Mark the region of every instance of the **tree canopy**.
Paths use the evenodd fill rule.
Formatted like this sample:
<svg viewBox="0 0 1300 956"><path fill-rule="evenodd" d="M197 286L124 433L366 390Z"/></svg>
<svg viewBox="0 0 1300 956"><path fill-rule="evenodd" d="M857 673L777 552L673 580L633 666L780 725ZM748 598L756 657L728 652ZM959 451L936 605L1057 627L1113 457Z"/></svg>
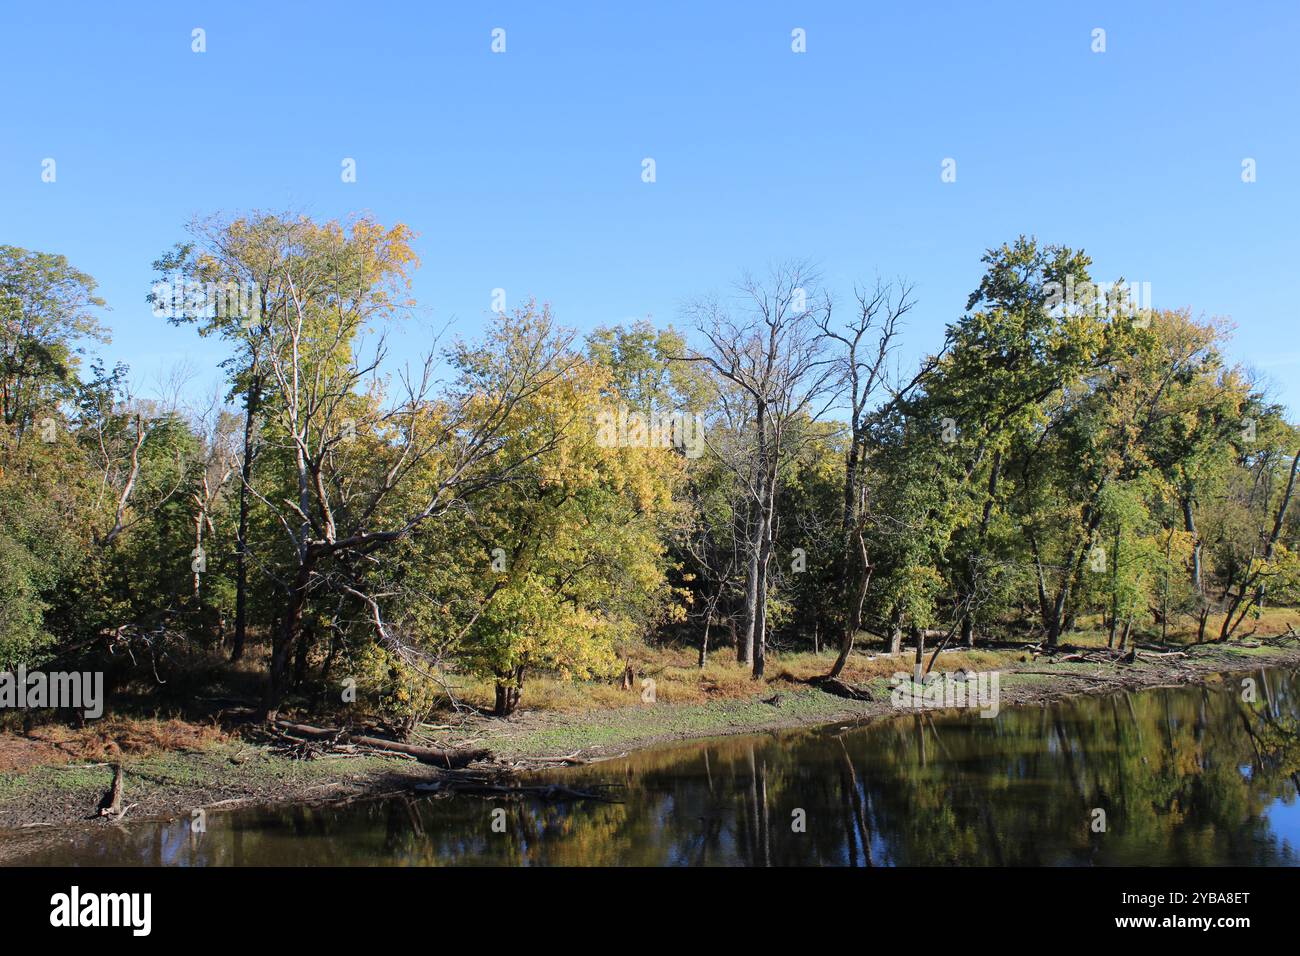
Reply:
<svg viewBox="0 0 1300 956"><path fill-rule="evenodd" d="M353 680L374 711L410 727L465 674L492 681L500 715L518 707L531 674L598 682L622 675L627 648L641 641L696 643L701 666L719 640L758 677L770 652L806 646L837 648L832 678L862 640L897 649L904 634L921 631L970 645L1008 633L1039 634L1049 648L1088 619L1119 646L1183 619L1202 640L1231 640L1264 605L1300 597L1295 484L1300 437L1282 409L1226 356L1230 326L1183 310L1137 309L1119 290L1075 299L1060 291L1092 288L1086 253L1024 237L984 253L985 274L936 347L909 369L896 352L916 300L906 281L862 285L846 313L805 262L742 278L734 296L689 299L681 330L644 321L578 334L536 301L492 320L476 340L429 341L419 359L394 360L384 332L410 316L414 234L367 218L321 223L292 213L200 220L156 262L155 312L228 345L223 394L200 408L135 395L128 370L81 356L107 337L95 281L58 255L0 246L0 664L109 661L122 682L162 673L204 654L240 658L250 643L265 674L264 710L317 705L339 681Z"/></svg>

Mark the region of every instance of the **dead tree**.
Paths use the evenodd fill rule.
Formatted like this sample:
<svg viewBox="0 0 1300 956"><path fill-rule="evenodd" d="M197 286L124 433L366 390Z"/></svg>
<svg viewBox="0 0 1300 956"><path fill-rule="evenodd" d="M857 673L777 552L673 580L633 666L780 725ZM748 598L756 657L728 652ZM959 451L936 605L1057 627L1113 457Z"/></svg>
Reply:
<svg viewBox="0 0 1300 956"><path fill-rule="evenodd" d="M895 348L901 320L913 308L912 287L904 282L892 284L877 281L873 289L856 291L857 309L851 320L841 326L832 325L832 310L828 308L818 322L823 339L833 348L834 385L837 400L848 416L841 523L841 567L839 652L828 676L836 679L843 671L862 623L862 616L873 570L866 538L869 510L866 477L871 464L871 426L874 400L881 390L891 391L890 405L903 400L921 381L920 373L901 390L889 389L889 360Z"/></svg>
<svg viewBox="0 0 1300 956"><path fill-rule="evenodd" d="M743 649L751 654L754 678L764 676L769 572L773 552L777 495L786 467L808 434L803 424L821 417L831 374L822 354L824 341L818 333L817 315L829 305L816 289L818 278L807 262L792 262L775 267L765 282L746 276L739 285L741 308L737 318L726 304L710 297L696 302L687 311L707 346L677 358L705 365L719 381L719 391L742 403L745 432L729 446L731 454L723 459L745 488L749 518L744 529L746 572Z"/></svg>

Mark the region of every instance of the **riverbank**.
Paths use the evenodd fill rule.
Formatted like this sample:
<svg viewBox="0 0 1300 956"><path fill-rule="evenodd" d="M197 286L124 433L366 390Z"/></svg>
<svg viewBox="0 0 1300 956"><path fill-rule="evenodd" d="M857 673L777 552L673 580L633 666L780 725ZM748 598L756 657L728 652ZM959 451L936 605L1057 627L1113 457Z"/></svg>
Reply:
<svg viewBox="0 0 1300 956"><path fill-rule="evenodd" d="M486 748L493 758L474 769L503 775L596 762L641 749L697 738L765 732L810 725L890 719L900 715L890 696L890 674L911 669L911 652L900 656L856 654L845 674L851 684L868 692L870 700L849 700L808 684L799 673L825 664L810 654L775 660L769 680L733 686L719 699L644 702L585 711L531 710L505 720L476 715L426 731L425 742L447 748ZM403 791L448 773L399 755L332 751L307 745L295 752L233 733L172 721L115 726L110 718L97 732L116 751L125 770L124 821L193 816L197 810L214 813L252 804L338 802ZM1300 666L1300 648L1295 640L1141 650L1131 662L1106 659L1103 650L1079 643L1052 658L1018 647L945 652L935 670L998 671L1000 707L1041 705L1073 695L1218 680L1221 673L1267 666ZM112 762L103 759L50 761L4 773L0 789L0 858L67 828L117 825L95 816L95 808L112 780ZM0 756L10 760L31 750L32 738L0 737ZM37 744L60 751L46 739Z"/></svg>

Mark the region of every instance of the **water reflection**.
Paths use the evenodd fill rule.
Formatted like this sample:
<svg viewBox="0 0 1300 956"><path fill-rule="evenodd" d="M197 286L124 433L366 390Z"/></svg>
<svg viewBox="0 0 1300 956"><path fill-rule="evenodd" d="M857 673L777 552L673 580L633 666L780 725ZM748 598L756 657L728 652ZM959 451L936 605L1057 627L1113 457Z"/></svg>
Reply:
<svg viewBox="0 0 1300 956"><path fill-rule="evenodd" d="M191 834L187 820L86 832L25 859L29 863L235 865L461 864L706 866L711 865L1296 865L1300 860L1300 680L1296 673L1255 672L1258 702L1242 703L1238 677L1215 687L1179 688L1074 700L1046 709L1005 709L991 721L971 714L918 714L866 727L836 727L713 741L652 751L564 774L565 784L622 782L621 803L552 804L459 798L390 799L329 808L284 808L208 816L206 834ZM504 807L504 832L492 832L492 810ZM1094 831L1097 809L1105 812L1105 832Z"/></svg>

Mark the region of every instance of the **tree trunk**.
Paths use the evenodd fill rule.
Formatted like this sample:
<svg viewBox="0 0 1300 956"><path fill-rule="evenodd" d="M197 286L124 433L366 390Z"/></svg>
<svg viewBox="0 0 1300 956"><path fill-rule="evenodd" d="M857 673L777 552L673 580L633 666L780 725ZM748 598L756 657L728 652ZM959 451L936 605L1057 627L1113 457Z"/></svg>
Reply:
<svg viewBox="0 0 1300 956"><path fill-rule="evenodd" d="M1228 606L1220 633L1220 641L1227 641L1253 607L1263 602L1264 591L1259 568L1251 570L1252 560L1245 569L1239 589ZM1272 559L1295 488L1297 470L1300 465L1300 450L1298 450L1292 461L1285 492L1276 511L1271 532L1266 539L1262 558L1266 562ZM1240 607L1240 613L1234 621L1234 614Z"/></svg>
<svg viewBox="0 0 1300 956"><path fill-rule="evenodd" d="M1108 636L1108 648L1113 648L1118 624L1119 604L1119 571L1121 540L1121 529L1117 521L1114 538L1114 552L1112 556L1112 566L1111 585L1112 589L1111 602L1111 611Z"/></svg>
<svg viewBox="0 0 1300 956"><path fill-rule="evenodd" d="M257 408L260 402L260 381L254 362L254 372L247 396L239 500L239 515L236 545L236 608L231 662L237 662L242 658L245 646L247 619L247 537L249 513L249 491L254 453L253 433Z"/></svg>
<svg viewBox="0 0 1300 956"><path fill-rule="evenodd" d="M1057 647L1062 630L1062 619L1068 583L1063 583L1052 608L1051 616L1048 623L1047 640L1047 646L1053 649Z"/></svg>
<svg viewBox="0 0 1300 956"><path fill-rule="evenodd" d="M1167 536L1164 569L1164 577L1162 593L1161 618L1161 643L1167 643L1168 637L1170 579L1169 570L1171 560L1172 532Z"/></svg>
<svg viewBox="0 0 1300 956"><path fill-rule="evenodd" d="M1293 460L1285 493L1277 511L1272 531L1265 546L1264 561L1271 561L1274 555L1276 544L1280 535L1288 507L1294 491L1298 466L1300 466L1300 450L1297 450ZM1254 598L1255 606L1264 608L1266 586L1261 574Z"/></svg>
<svg viewBox="0 0 1300 956"><path fill-rule="evenodd" d="M1059 590L1051 610L1050 620L1048 624L1047 647L1054 650L1058 645L1060 636L1073 616L1068 604L1075 579L1082 573L1083 564L1088 554L1099 519L1095 517L1088 525L1086 538L1077 548L1066 565Z"/></svg>
<svg viewBox="0 0 1300 956"><path fill-rule="evenodd" d="M747 531L750 537L747 559L746 586L744 606L743 632L737 644L737 661L747 666L753 665L754 641L757 613L759 570L759 542L755 530L757 519L753 516L754 505L749 506L750 518L747 522Z"/></svg>
<svg viewBox="0 0 1300 956"><path fill-rule="evenodd" d="M749 549L749 562L750 576L747 583L746 610L746 663L753 664L754 676L760 676L762 667L761 652L756 652L756 645L765 638L766 597L765 588L766 567L765 560L770 548L771 514L769 507L770 492L767 447L767 408L760 400L757 405L755 423L757 442L755 461L756 494L751 512L754 518Z"/></svg>
<svg viewBox="0 0 1300 956"><path fill-rule="evenodd" d="M268 718L273 718L288 690L289 667L290 657L295 648L300 634L312 569L310 565L304 564L299 567L289 591L283 617L272 641L272 651L270 665L270 678L265 708Z"/></svg>
<svg viewBox="0 0 1300 956"><path fill-rule="evenodd" d="M996 498L1002 463L1002 451L998 450L994 455L991 465L977 538L977 549L982 555L987 537L992 512ZM961 620L961 643L968 648L974 648L975 643L974 615L972 609L978 586L978 575L975 562L972 557L968 557L966 563L967 608Z"/></svg>
<svg viewBox="0 0 1300 956"><path fill-rule="evenodd" d="M829 678L838 678L845 666L853 647L855 634L851 624L846 622L841 632L839 651L835 660L828 674Z"/></svg>
<svg viewBox="0 0 1300 956"><path fill-rule="evenodd" d="M707 660L709 636L714 614L714 609L711 605L707 614L705 628L703 632L698 658L698 667L702 669L706 666Z"/></svg>
<svg viewBox="0 0 1300 956"><path fill-rule="evenodd" d="M861 626L862 610L869 587L872 570L862 530L858 529L856 533L858 548L857 557L861 564L861 572L857 580L858 584L856 593L852 594L845 610L845 619L840 641L840 650L829 674L828 678L838 678L846 664L857 633ZM852 548L846 538L845 551L845 570L852 564Z"/></svg>
<svg viewBox="0 0 1300 956"><path fill-rule="evenodd" d="M202 549L203 537L202 533L203 525L204 509L202 504L195 517L195 546L194 553L196 560L203 553ZM193 596L197 606L201 600L201 576L197 568L193 570L192 581Z"/></svg>
<svg viewBox="0 0 1300 956"><path fill-rule="evenodd" d="M1184 520L1184 530L1191 535L1193 541L1191 574L1193 586L1199 599L1203 599L1204 592L1203 583L1202 556L1202 545L1196 528L1190 492L1182 497L1182 508Z"/></svg>
<svg viewBox="0 0 1300 956"><path fill-rule="evenodd" d="M764 676L765 664L768 575L772 554L772 517L770 511L763 517L763 533L759 567L758 598L756 606L757 617L753 653L753 678L758 679Z"/></svg>
<svg viewBox="0 0 1300 956"><path fill-rule="evenodd" d="M903 633L901 623L901 617L896 613L891 620L889 636L889 652L892 657L901 654L902 647Z"/></svg>
<svg viewBox="0 0 1300 956"><path fill-rule="evenodd" d="M495 704L494 713L496 717L504 718L515 712L520 701L523 684L524 666L520 663L511 672L499 673L495 688Z"/></svg>
<svg viewBox="0 0 1300 956"><path fill-rule="evenodd" d="M1248 587L1247 583L1244 579L1239 590L1226 607L1224 619L1221 626L1219 638L1220 641L1227 641L1234 629L1233 621L1235 613L1242 602Z"/></svg>
<svg viewBox="0 0 1300 956"><path fill-rule="evenodd" d="M853 618L850 604L847 599L850 592L847 579L850 567L853 563L852 534L857 525L860 514L860 495L858 485L858 474L861 466L862 430L861 426L856 420L853 424L853 432L846 454L846 466L843 490L843 502L842 525L846 604L844 609L845 619L839 642L839 652L827 677L837 680L846 664L853 647L858 623Z"/></svg>

